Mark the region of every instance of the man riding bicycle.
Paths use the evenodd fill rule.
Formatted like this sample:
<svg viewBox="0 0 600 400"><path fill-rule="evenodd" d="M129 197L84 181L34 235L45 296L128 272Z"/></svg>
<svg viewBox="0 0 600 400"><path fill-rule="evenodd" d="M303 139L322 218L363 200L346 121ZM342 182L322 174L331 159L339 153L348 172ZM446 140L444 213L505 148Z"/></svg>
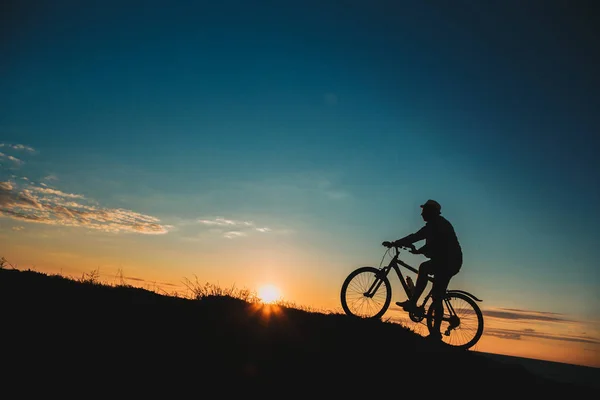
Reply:
<svg viewBox="0 0 600 400"><path fill-rule="evenodd" d="M440 326L441 326L443 310L442 301L452 277L460 271L463 260L463 256L461 247L452 224L441 215L441 206L437 201L428 200L421 206L422 210L421 215L426 224L418 231L393 242L385 241L381 244L387 247L400 246L415 247L411 244L423 240L427 241L421 249L410 251L414 254L422 254L430 259L420 265L415 287L407 301L395 303L406 311L415 313L422 312L417 305L418 300L427 286L428 275L433 275L432 298L432 305L434 312L434 332L427 336L432 339L441 340Z"/></svg>

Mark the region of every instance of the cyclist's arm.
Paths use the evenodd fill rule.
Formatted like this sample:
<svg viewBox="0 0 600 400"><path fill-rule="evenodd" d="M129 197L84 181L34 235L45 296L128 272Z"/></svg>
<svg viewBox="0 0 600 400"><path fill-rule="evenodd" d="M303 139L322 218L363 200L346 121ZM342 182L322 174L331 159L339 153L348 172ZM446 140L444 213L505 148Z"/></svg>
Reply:
<svg viewBox="0 0 600 400"><path fill-rule="evenodd" d="M426 256L426 257L430 257L429 253L429 249L427 244L426 244L412 253L417 254L422 254Z"/></svg>
<svg viewBox="0 0 600 400"><path fill-rule="evenodd" d="M425 239L428 235L429 228L427 224L418 231L412 234L410 234L402 238L395 241L394 244L398 246L409 245L414 243Z"/></svg>

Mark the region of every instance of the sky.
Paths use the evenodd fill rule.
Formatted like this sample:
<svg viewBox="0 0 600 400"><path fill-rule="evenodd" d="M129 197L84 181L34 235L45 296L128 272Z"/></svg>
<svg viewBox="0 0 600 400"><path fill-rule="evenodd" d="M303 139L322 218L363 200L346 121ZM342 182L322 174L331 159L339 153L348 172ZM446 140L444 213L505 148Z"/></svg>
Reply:
<svg viewBox="0 0 600 400"><path fill-rule="evenodd" d="M480 297L487 327L476 350L600 367L600 276L597 258L600 218L599 105L600 35L596 5L590 1L417 2L379 1L105 1L2 2L0 13L0 252L14 267L77 277L96 271L107 282L120 280L167 293L186 293L194 283L255 290L268 283L278 288L283 301L327 311L340 309L339 292L344 278L359 265L381 265L385 251L380 242L405 236L423 226L419 205L432 198L442 204L442 213L454 226L464 251L464 267L449 285ZM387 314L401 323L403 315L394 305ZM417 267L423 256L409 255L405 260ZM398 285L393 298L402 301Z"/></svg>

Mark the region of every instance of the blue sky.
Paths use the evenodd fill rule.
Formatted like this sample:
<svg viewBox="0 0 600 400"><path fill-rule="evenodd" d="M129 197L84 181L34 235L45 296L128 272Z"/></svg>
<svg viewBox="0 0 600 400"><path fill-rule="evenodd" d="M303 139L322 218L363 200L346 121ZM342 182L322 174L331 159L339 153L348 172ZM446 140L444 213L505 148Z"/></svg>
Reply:
<svg viewBox="0 0 600 400"><path fill-rule="evenodd" d="M290 249L290 257L323 264L306 267L305 278L331 281L314 290L336 297L340 281L357 264L378 263L382 255L381 241L398 238L421 227L419 204L432 197L442 203L444 215L454 223L465 252L465 272L454 279L496 306L573 314L599 320L600 284L596 253L600 219L598 77L598 32L589 13L593 2L577 2L579 9L569 8L565 2L462 2L450 7L445 2L331 1L114 2L59 1L39 5L17 2L2 6L0 105L1 181L10 183L10 197L29 189L33 185L79 196L108 209L125 209L140 215L121 217L120 227L137 218L155 218L161 238L137 236L114 239L172 261L179 254L189 266L172 274L204 273L194 262L210 254L234 261L233 252L265 256L273 247ZM39 240L25 234L31 224L5 199L0 228L11 231L23 250ZM240 230L221 245L212 241L199 228L224 228L225 220ZM312 301L307 291L297 292L295 301ZM262 243L256 233L282 234ZM81 220L71 226L86 229Z"/></svg>

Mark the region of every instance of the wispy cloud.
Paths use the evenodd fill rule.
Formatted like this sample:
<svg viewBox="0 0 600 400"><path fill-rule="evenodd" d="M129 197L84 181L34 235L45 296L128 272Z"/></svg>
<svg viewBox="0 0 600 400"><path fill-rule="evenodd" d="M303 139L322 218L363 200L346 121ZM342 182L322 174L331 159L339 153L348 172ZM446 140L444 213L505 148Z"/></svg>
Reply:
<svg viewBox="0 0 600 400"><path fill-rule="evenodd" d="M55 175L46 175L43 183L33 183L26 177L18 177L14 174L8 178L0 179L0 217L6 217L18 220L54 225L86 228L116 233L121 232L132 232L146 234L163 234L168 232L170 226L162 224L158 218L125 209L100 207L93 201L80 194L65 192L57 188L50 186L50 182L59 181ZM36 153L35 149L27 145L17 144L0 143L0 161L4 159L20 165L24 162L7 152Z"/></svg>
<svg viewBox="0 0 600 400"><path fill-rule="evenodd" d="M17 151L24 151L32 153L36 152L35 151L35 149L29 146L28 146L21 144L14 144L0 143L0 148L5 148Z"/></svg>
<svg viewBox="0 0 600 400"><path fill-rule="evenodd" d="M16 144L0 143L0 161L4 161L8 160L14 167L19 167L25 163L20 157L18 157L8 153L13 152L18 152L35 153L35 151L32 147L21 144Z"/></svg>
<svg viewBox="0 0 600 400"><path fill-rule="evenodd" d="M208 218L202 218L197 220L198 223L205 226L210 227L212 231L226 238L231 239L246 236L253 232L266 233L275 232L275 230L269 227L256 225L255 222L248 220L238 220L221 217L212 217Z"/></svg>
<svg viewBox="0 0 600 400"><path fill-rule="evenodd" d="M566 317L562 314L557 313L505 308L483 310L485 318L489 321L485 335L512 340L520 340L524 338L537 338L560 341L575 342L594 344L600 344L600 338L589 335L586 331L592 323L579 321Z"/></svg>
<svg viewBox="0 0 600 400"><path fill-rule="evenodd" d="M223 234L223 236L226 238L230 239L239 237L248 235L246 233L238 231L228 231Z"/></svg>
<svg viewBox="0 0 600 400"><path fill-rule="evenodd" d="M46 194L53 195L61 197L70 198L78 198L82 199L85 197L82 195L66 193L65 193L59 190L54 189L45 187L34 187L33 190Z"/></svg>
<svg viewBox="0 0 600 400"><path fill-rule="evenodd" d="M218 217L210 219L199 219L198 222L205 225L214 226L245 226L243 227L253 226L253 222L249 221L238 221L221 217Z"/></svg>
<svg viewBox="0 0 600 400"><path fill-rule="evenodd" d="M8 217L19 220L61 226L80 227L115 233L124 232L131 232L145 234L163 234L168 232L169 226L160 223L159 219L155 217L120 208L103 208L89 203L83 195L67 193L54 188L36 186L32 184L21 187L10 181L0 182L0 216ZM77 202L72 200L77 198Z"/></svg>
<svg viewBox="0 0 600 400"><path fill-rule="evenodd" d="M532 311L513 309L496 309L492 310L486 310L486 316L505 319L512 320L546 321L547 322L571 322L570 320L565 318L560 314L556 313Z"/></svg>
<svg viewBox="0 0 600 400"><path fill-rule="evenodd" d="M489 336L492 336L504 339L515 340L520 340L525 337L546 339L551 340L583 343L596 344L600 344L600 340L597 338L585 335L576 335L554 334L546 332L531 330L533 329L506 329L488 328L485 333Z"/></svg>
<svg viewBox="0 0 600 400"><path fill-rule="evenodd" d="M17 165L20 165L24 163L22 160L13 156L0 152L0 160L8 160L13 163Z"/></svg>

